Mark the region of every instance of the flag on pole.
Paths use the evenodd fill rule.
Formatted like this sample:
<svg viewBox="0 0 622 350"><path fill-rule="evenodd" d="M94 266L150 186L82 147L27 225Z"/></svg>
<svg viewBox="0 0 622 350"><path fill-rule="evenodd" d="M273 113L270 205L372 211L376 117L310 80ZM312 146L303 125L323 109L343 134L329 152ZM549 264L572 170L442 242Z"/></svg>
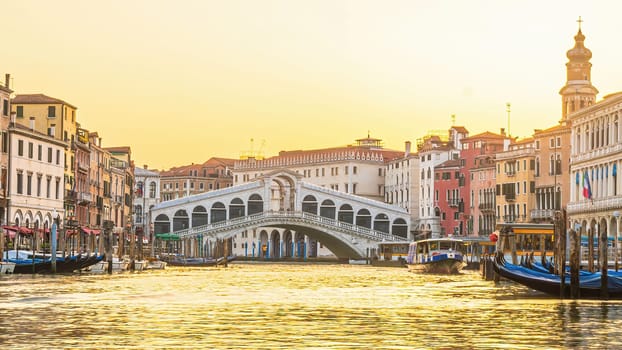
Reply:
<svg viewBox="0 0 622 350"><path fill-rule="evenodd" d="M592 193L588 174L586 170L583 175L583 197L589 199L593 198L592 197Z"/></svg>

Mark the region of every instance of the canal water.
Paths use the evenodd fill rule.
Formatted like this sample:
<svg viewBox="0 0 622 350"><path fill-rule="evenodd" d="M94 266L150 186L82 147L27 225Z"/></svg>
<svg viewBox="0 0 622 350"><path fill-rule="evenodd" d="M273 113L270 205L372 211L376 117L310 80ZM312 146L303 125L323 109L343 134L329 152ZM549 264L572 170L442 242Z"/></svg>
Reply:
<svg viewBox="0 0 622 350"><path fill-rule="evenodd" d="M7 349L333 349L411 349L415 348L470 349L595 348L622 348L622 302L560 301L506 281L498 285L483 280L476 272L466 272L458 276L417 275L400 268L386 268L356 265L237 263L225 268L170 268L166 270L108 275L0 276L0 344Z"/></svg>

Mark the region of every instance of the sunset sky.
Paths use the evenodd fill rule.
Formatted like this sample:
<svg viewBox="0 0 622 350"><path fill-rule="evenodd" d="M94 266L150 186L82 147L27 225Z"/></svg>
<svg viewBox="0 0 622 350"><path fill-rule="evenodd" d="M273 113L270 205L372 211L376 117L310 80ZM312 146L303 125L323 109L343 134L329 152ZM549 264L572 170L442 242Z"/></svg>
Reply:
<svg viewBox="0 0 622 350"><path fill-rule="evenodd" d="M43 93L78 106L78 120L84 128L101 134L104 146L131 146L136 165L160 169L204 161L213 156L236 158L250 147L253 137L256 150L265 139L264 154L271 157L281 150L312 149L346 145L367 135L383 139L387 148L402 150L404 141L418 139L431 129L447 130L455 113L457 125L467 126L471 134L507 128L506 101L512 104L510 128L512 136L529 137L535 128L552 127L560 118L560 89L565 83L566 51L574 45L578 16L582 16L586 45L593 53L592 81L602 97L622 89L622 49L619 38L622 1L360 1L320 0L126 1L19 1L3 2L0 74L10 73L15 93Z"/></svg>

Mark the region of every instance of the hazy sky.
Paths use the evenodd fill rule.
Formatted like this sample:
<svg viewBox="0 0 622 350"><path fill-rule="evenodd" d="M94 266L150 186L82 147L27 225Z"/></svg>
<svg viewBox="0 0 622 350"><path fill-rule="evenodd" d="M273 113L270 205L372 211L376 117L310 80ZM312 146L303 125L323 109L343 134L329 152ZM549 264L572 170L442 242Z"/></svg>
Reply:
<svg viewBox="0 0 622 350"><path fill-rule="evenodd" d="M22 0L3 3L0 74L11 73L16 93L43 93L78 106L78 120L87 130L99 132L105 146L131 146L135 163L161 169L179 165L202 162L213 156L237 158L250 147L250 139L255 138L255 150L265 139L264 154L269 157L281 150L310 149L345 145L367 135L383 139L386 147L401 150L405 140L414 141L431 129L449 129L452 114L456 114L456 125L465 125L472 135L486 130L497 132L507 125L506 101L512 104L510 131L513 136L530 136L535 128L550 128L560 119L561 99L557 92L565 83L566 51L574 45L578 16L582 16L587 47L593 51L592 83L600 90L599 98L622 89L622 49L619 38L622 1L460 1L319 1L272 0L174 1L34 1Z"/></svg>

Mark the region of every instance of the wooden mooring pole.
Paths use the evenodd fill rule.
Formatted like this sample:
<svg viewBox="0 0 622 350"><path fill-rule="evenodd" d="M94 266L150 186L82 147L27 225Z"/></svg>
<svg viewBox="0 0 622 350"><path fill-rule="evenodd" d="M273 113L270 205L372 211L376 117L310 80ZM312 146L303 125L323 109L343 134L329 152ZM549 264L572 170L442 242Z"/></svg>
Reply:
<svg viewBox="0 0 622 350"><path fill-rule="evenodd" d="M580 232L573 229L569 229L570 243L570 297L573 299L578 299L580 296L579 280L580 260L580 240L581 242Z"/></svg>
<svg viewBox="0 0 622 350"><path fill-rule="evenodd" d="M606 225L599 225L600 230L599 233L599 254L600 258L601 278L601 291L600 295L601 299L606 300L609 298L608 289L608 258L607 254L608 248L607 230Z"/></svg>
<svg viewBox="0 0 622 350"><path fill-rule="evenodd" d="M565 296L566 286L565 280L566 256L566 213L564 209L563 211L556 215L556 229L558 232L557 236L559 240L559 254L558 258L559 264L560 286L560 297L562 300Z"/></svg>

